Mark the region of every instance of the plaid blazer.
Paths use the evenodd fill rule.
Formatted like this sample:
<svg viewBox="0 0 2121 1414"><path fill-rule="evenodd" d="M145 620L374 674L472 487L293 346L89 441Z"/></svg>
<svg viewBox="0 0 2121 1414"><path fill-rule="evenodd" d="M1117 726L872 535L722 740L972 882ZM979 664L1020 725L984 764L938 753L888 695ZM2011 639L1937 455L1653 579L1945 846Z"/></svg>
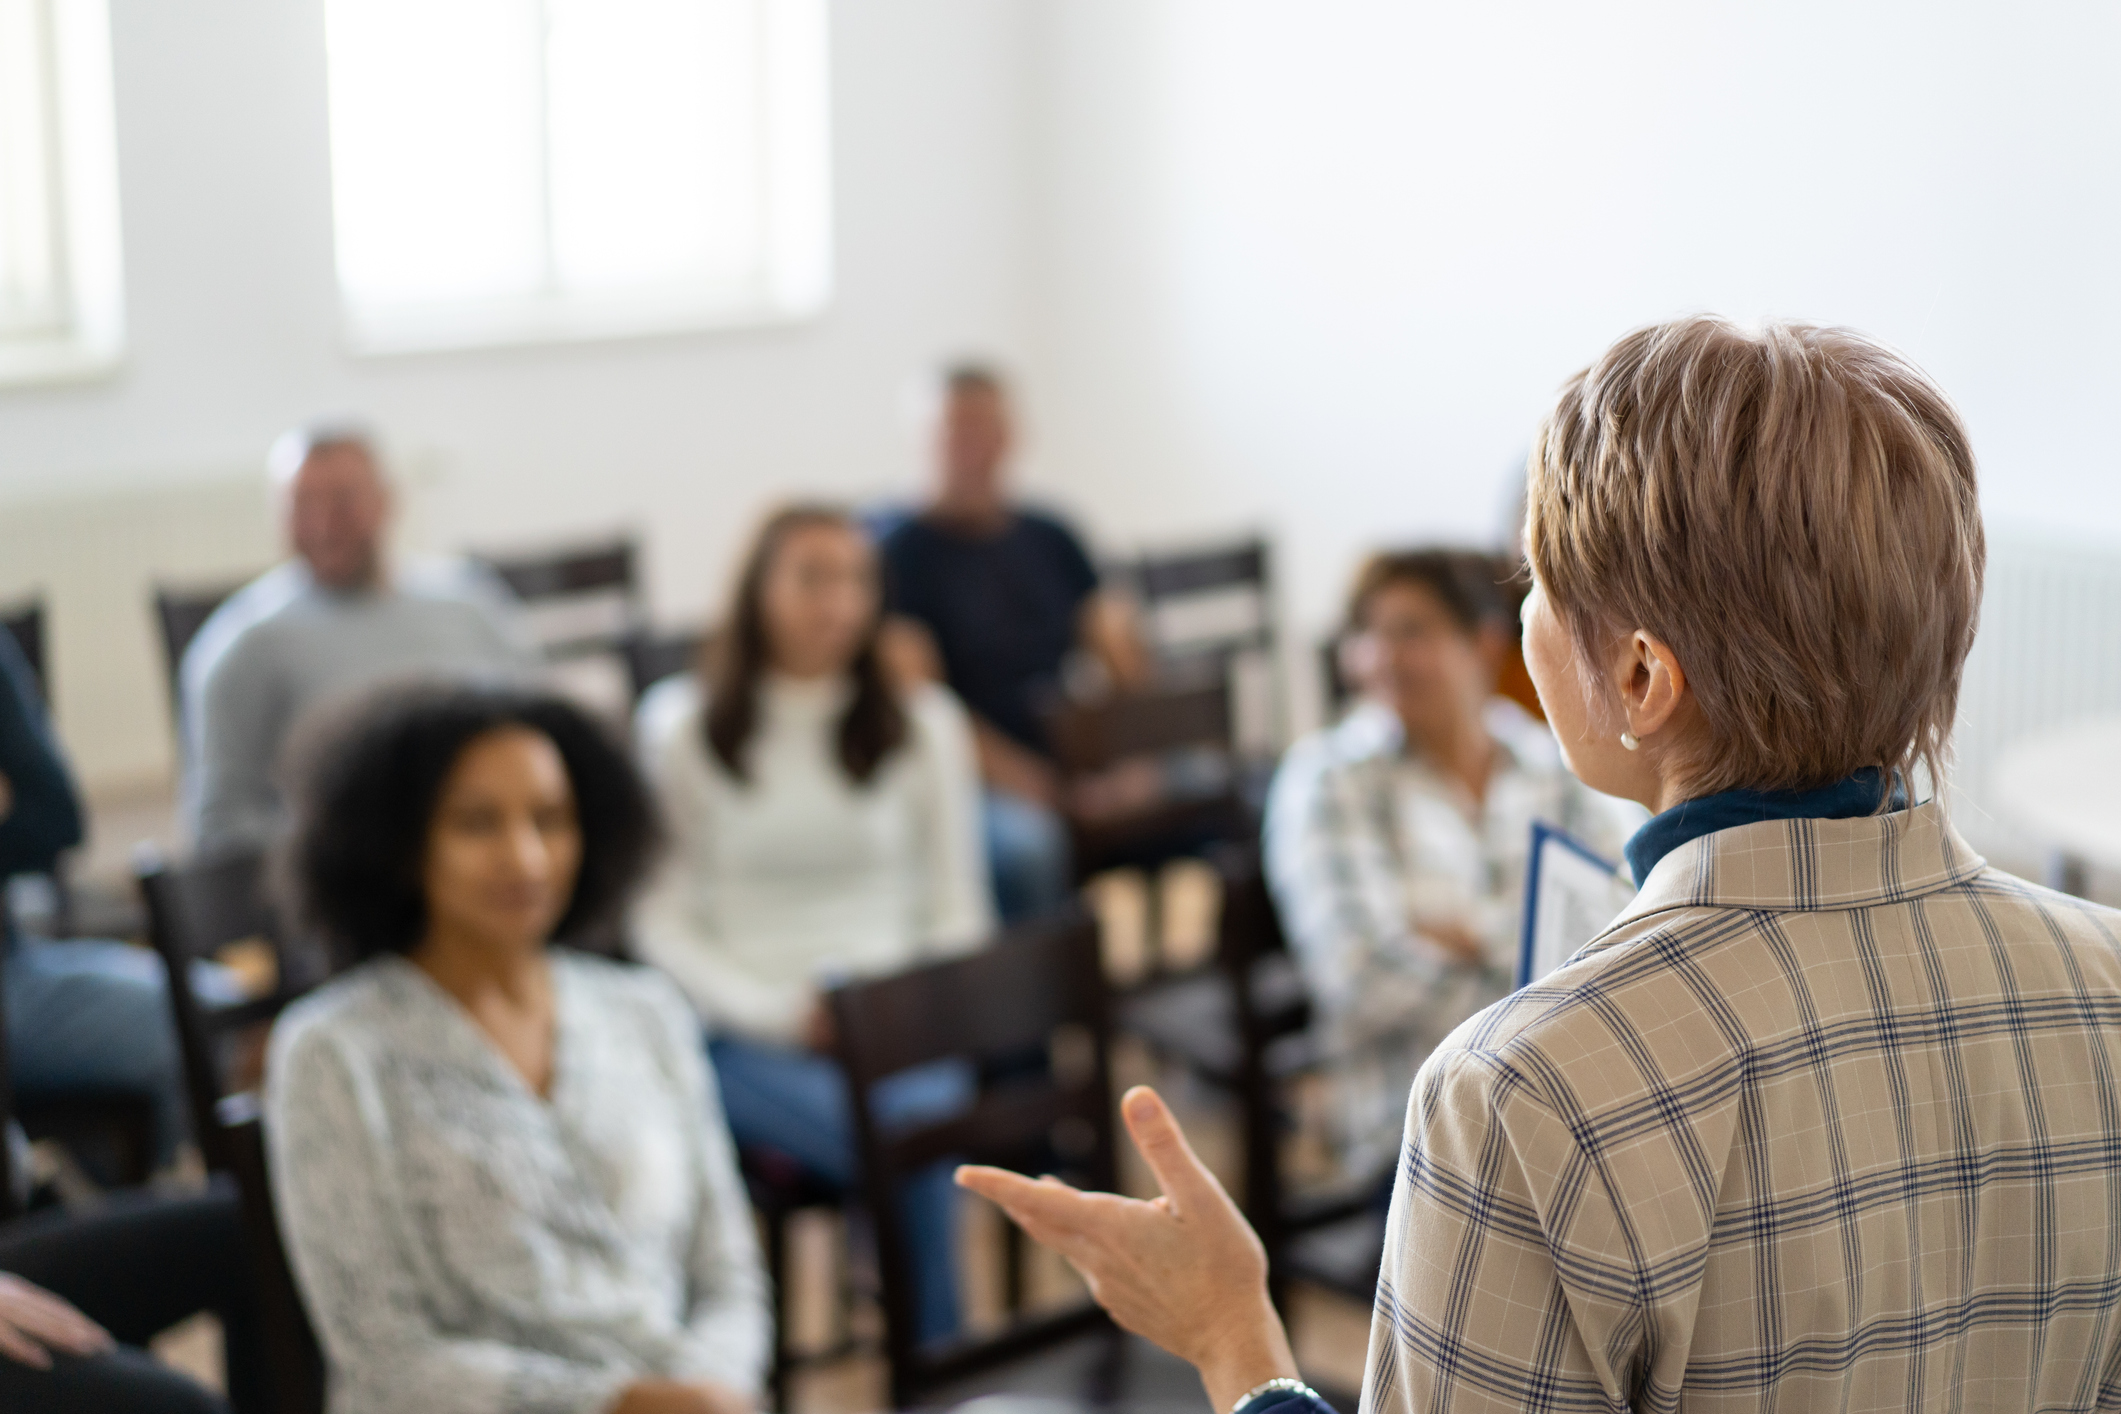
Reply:
<svg viewBox="0 0 2121 1414"><path fill-rule="evenodd" d="M2059 1410L2121 1407L2121 915L1990 870L1931 804L1877 818L1769 821L1699 837L1664 857L1622 917L1559 971L1467 1021L1426 1062L1414 1085L1375 1310L1364 1400L1365 1410Z"/></svg>

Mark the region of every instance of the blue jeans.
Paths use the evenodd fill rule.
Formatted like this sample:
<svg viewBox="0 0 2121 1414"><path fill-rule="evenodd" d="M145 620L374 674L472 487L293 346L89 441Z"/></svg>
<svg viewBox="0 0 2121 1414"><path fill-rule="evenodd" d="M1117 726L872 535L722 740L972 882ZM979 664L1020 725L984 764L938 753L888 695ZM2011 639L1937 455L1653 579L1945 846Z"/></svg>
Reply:
<svg viewBox="0 0 2121 1414"><path fill-rule="evenodd" d="M138 1093L152 1103L155 1116L155 1165L166 1166L186 1132L185 1085L162 966L152 953L119 942L86 940L54 941L24 937L4 960L8 1058L17 1094L26 1099L58 1099L84 1092Z"/></svg>
<svg viewBox="0 0 2121 1414"><path fill-rule="evenodd" d="M835 1187L852 1190L858 1178L848 1086L833 1060L794 1048L721 1035L708 1044L730 1130L738 1145L776 1149ZM917 1339L926 1344L958 1333L960 1308L956 1267L956 1191L951 1177L954 1165L942 1162L909 1178L899 1196L914 1271ZM871 1095L876 1121L883 1126L940 1120L970 1108L977 1086L968 1066L947 1061L918 1067L886 1079Z"/></svg>
<svg viewBox="0 0 2121 1414"><path fill-rule="evenodd" d="M1005 924L1053 913L1064 905L1072 889L1072 862L1067 826L1054 811L1020 796L988 787L983 790L982 825L997 913Z"/></svg>

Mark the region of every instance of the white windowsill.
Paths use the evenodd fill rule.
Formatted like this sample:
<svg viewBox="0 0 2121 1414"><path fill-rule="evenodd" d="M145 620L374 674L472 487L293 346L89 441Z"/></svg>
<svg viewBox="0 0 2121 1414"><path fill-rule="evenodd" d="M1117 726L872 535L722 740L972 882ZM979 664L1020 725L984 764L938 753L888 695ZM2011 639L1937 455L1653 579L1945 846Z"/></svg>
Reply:
<svg viewBox="0 0 2121 1414"><path fill-rule="evenodd" d="M0 390L92 382L109 378L117 373L123 364L123 344L93 344L76 340L0 340Z"/></svg>
<svg viewBox="0 0 2121 1414"><path fill-rule="evenodd" d="M823 312L828 300L823 291L807 299L537 301L385 309L342 306L346 348L355 356L368 357L572 344L691 333L711 333L800 324Z"/></svg>

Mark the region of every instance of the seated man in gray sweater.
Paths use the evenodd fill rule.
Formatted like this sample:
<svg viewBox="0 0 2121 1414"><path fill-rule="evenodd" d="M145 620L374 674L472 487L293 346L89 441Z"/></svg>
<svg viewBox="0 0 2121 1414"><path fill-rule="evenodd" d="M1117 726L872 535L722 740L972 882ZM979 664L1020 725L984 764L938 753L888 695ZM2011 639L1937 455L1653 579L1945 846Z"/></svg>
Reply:
<svg viewBox="0 0 2121 1414"><path fill-rule="evenodd" d="M385 543L393 502L368 432L356 426L316 424L290 431L276 442L268 460L292 557L230 596L198 631L180 665L187 761L182 806L195 851L209 856L268 843L279 829L282 807L275 774L290 725L313 703L385 678L425 673L484 678L528 674L538 661L509 591L491 572L463 560L389 563Z"/></svg>

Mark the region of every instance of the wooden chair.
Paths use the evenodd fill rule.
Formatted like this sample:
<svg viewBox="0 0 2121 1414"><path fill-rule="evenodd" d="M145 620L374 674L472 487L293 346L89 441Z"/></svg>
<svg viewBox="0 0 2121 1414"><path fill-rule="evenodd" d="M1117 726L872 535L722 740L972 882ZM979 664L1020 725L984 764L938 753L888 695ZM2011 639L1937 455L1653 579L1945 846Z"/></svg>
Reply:
<svg viewBox="0 0 2121 1414"><path fill-rule="evenodd" d="M34 675L40 703L48 709L51 704L51 688L46 655L45 607L41 598L31 598L0 610L0 627L11 634Z"/></svg>
<svg viewBox="0 0 2121 1414"><path fill-rule="evenodd" d="M1279 1292L1292 1280L1310 1281L1367 1303L1374 1292L1385 1232L1370 1184L1293 1192L1282 1169L1281 1140L1292 1124L1286 1096L1290 1082L1318 1068L1319 1057L1310 1032L1312 1011L1302 976L1287 948L1256 844L1223 846L1210 855L1222 893L1214 970L1128 998L1121 1012L1121 1025L1213 1086L1231 1094L1239 1111L1243 1178L1241 1205L1268 1252L1273 1282Z"/></svg>
<svg viewBox="0 0 2121 1414"><path fill-rule="evenodd" d="M1260 782L1234 747L1229 678L1222 663L1202 661L1189 669L1168 671L1146 689L1089 702L1065 702L1047 716L1048 736L1065 785L1069 786L1131 758L1146 757L1182 764L1186 778L1168 782L1164 793L1140 809L1115 818L1087 819L1071 812L1069 824L1074 871L1079 882L1111 868L1138 867L1150 873L1146 935L1150 978L1164 972L1164 959L1155 951L1161 936L1162 899L1155 870L1174 859L1197 855L1215 842L1255 837L1259 827Z"/></svg>
<svg viewBox="0 0 2121 1414"><path fill-rule="evenodd" d="M537 552L478 556L503 581L525 608L533 634L545 656L554 661L606 654L624 654L629 641L644 630L646 617L637 572L638 546L630 536L607 541Z"/></svg>
<svg viewBox="0 0 2121 1414"><path fill-rule="evenodd" d="M136 861L136 877L147 912L150 941L163 962L175 1018L194 1124L210 1170L231 1169L231 1157L219 1151L221 1101L257 1087L264 1033L283 1008L326 978L332 969L321 947L296 946L266 893L263 854L247 851L203 862L171 864L146 851ZM193 963L228 958L235 949L245 954L242 970L251 986L243 1000L225 1003L200 998L193 987Z"/></svg>
<svg viewBox="0 0 2121 1414"><path fill-rule="evenodd" d="M152 592L159 638L162 646L172 717L182 734L182 662L188 647L204 624L221 605L248 581L238 581L185 588L157 585Z"/></svg>
<svg viewBox="0 0 2121 1414"><path fill-rule="evenodd" d="M896 1199L910 1176L941 1161L984 1162L1032 1172L1062 1171L1086 1186L1109 1190L1116 1182L1113 1107L1108 1061L1109 1015L1096 924L1078 914L1014 928L980 953L833 990L829 995L841 1062L848 1077L868 1216L874 1225L882 1277L892 1404L907 1409L942 1386L1089 1333L1104 1333L1113 1342L1095 1377L1108 1404L1119 1374L1117 1331L1096 1305L1086 1302L1049 1314L1016 1317L997 1335L961 1337L942 1347L922 1346L916 1338L913 1254ZM968 1061L981 1077L970 1107L946 1119L899 1126L878 1124L871 1103L879 1083L910 1068L948 1059ZM1027 1067L1027 1055L1048 1058ZM1011 1287L1021 1278L1012 1263Z"/></svg>
<svg viewBox="0 0 2121 1414"><path fill-rule="evenodd" d="M1266 539L1257 538L1224 545L1145 554L1132 564L1121 566L1117 577L1132 586L1138 596L1151 642L1166 662L1181 663L1207 658L1224 665L1226 675L1234 681L1242 664L1253 663L1260 667L1266 692L1265 746L1280 745L1287 727L1286 695L1278 660L1280 625L1272 571L1272 551Z"/></svg>
<svg viewBox="0 0 2121 1414"><path fill-rule="evenodd" d="M149 918L149 936L165 967L198 1141L210 1170L230 1173L239 1187L250 1262L259 1304L267 1372L281 1414L323 1414L325 1366L280 1242L256 1093L265 1031L286 1005L325 979L332 968L322 948L295 945L266 894L262 855L246 853L203 864L171 865L150 856L141 858L136 873ZM232 946L249 950L257 985L249 997L229 1004L199 998L192 985L194 961L229 957Z"/></svg>
<svg viewBox="0 0 2121 1414"><path fill-rule="evenodd" d="M649 688L663 679L692 669L699 661L708 635L700 631L660 632L644 629L636 632L625 641L623 649L633 701L636 705Z"/></svg>
<svg viewBox="0 0 2121 1414"><path fill-rule="evenodd" d="M1185 762L1187 779L1175 783L1143 810L1113 819L1070 821L1079 879L1122 864L1152 866L1198 850L1206 840L1249 837L1257 822L1244 797L1245 774L1233 741L1230 682L1220 664L1207 663L1165 673L1146 688L1089 701L1063 701L1047 715L1048 737L1065 783L1077 782L1136 757Z"/></svg>
<svg viewBox="0 0 2121 1414"><path fill-rule="evenodd" d="M265 1357L265 1377L271 1391L276 1414L324 1414L326 1389L324 1356L314 1334L282 1240L273 1203L268 1157L256 1093L242 1093L225 1099L219 1107L219 1133L228 1168L238 1186L248 1268L257 1309L258 1335Z"/></svg>

